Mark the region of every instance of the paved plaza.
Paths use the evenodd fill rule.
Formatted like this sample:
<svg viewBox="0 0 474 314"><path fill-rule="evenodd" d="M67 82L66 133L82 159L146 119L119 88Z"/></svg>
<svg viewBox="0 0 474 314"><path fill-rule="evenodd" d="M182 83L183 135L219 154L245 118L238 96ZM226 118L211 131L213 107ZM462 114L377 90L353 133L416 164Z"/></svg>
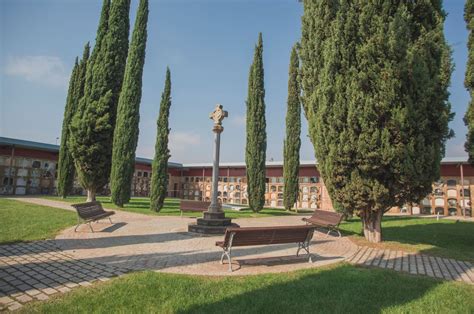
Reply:
<svg viewBox="0 0 474 314"><path fill-rule="evenodd" d="M318 267L344 261L357 265L386 268L418 275L425 275L440 279L461 281L474 284L474 267L469 263L455 260L389 250L384 250L358 246L346 237L327 236L321 232L315 232L310 249L313 256L313 263L309 263L306 256L295 257L297 246L290 244L247 247L239 247L232 250L234 272L229 272L226 264L220 265L221 248L215 246L215 242L223 239L223 236L197 236L187 232L187 224L196 220L188 217L153 216L117 211L112 224L106 220L92 224L95 233L90 232L89 226L83 225L74 233L74 227L64 230L53 240L49 240L0 246L0 309L15 310L31 300L44 300L57 293L64 293L75 287L87 286L96 281L104 281L132 270L150 270L174 273L200 275L229 276L284 272L313 267ZM301 216L284 216L282 217L246 218L234 220L242 227L259 226L302 225ZM69 204L63 202L32 198L19 198L23 201L72 210Z"/></svg>

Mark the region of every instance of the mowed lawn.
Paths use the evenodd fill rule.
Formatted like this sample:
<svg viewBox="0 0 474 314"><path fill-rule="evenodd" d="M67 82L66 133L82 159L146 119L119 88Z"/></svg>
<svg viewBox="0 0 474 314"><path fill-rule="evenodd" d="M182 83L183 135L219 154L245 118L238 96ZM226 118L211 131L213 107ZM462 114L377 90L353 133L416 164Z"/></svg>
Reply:
<svg viewBox="0 0 474 314"><path fill-rule="evenodd" d="M445 219L438 220L430 218L402 217L387 216L383 218L382 229L384 243L372 246L416 252L474 262L474 223ZM341 230L347 235L353 236L353 240L359 244L364 245L371 245L363 238L361 220L354 218L341 224Z"/></svg>
<svg viewBox="0 0 474 314"><path fill-rule="evenodd" d="M338 264L334 266L288 273L235 277L202 277L149 272L134 273L92 287L79 289L44 303L29 304L22 311L26 313L117 313L283 313L422 313L472 313L474 309L474 286L456 282L445 282L421 276L416 277L385 270L360 268L344 264Z"/></svg>
<svg viewBox="0 0 474 314"><path fill-rule="evenodd" d="M1 198L0 199L0 244L12 243L14 242L38 240L53 238L61 230L73 225L77 222L77 215L71 211L32 204Z"/></svg>
<svg viewBox="0 0 474 314"><path fill-rule="evenodd" d="M150 215L177 216L181 215L179 208L180 199L174 198L166 198L164 206L159 213L150 210L150 202L149 198L143 197L133 197L129 203L122 208L120 208L111 202L110 197L100 196L96 200L101 202L105 208L114 209L118 209L126 211ZM296 215L296 213L284 210L285 209L269 208L265 208L258 213L255 213L248 208L242 211L230 210L225 210L226 214L226 217L233 218L253 218L275 216L281 216ZM74 196L64 199L60 197L52 196L45 196L44 198L55 200L64 201L72 203L80 203L86 201L86 197ZM183 215L191 217L198 217L202 216L202 213L185 212ZM309 211L299 211L300 214Z"/></svg>

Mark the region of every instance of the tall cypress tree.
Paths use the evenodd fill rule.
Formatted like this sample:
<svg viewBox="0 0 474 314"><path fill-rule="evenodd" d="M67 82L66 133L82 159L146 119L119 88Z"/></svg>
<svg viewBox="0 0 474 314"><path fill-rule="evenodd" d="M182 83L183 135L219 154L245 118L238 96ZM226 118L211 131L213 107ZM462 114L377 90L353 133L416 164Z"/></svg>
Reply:
<svg viewBox="0 0 474 314"><path fill-rule="evenodd" d="M250 208L256 212L260 211L263 207L265 200L266 168L265 166L266 156L266 131L265 108L264 70L263 65L263 45L262 34L259 33L258 43L255 47L254 58L249 73L247 105L246 124L246 164L247 190Z"/></svg>
<svg viewBox="0 0 474 314"><path fill-rule="evenodd" d="M452 70L450 52L443 35L444 14L440 1L390 1L376 2L359 0L351 2L345 0L323 1L305 1L302 22L301 54L304 104L318 166L333 201L349 212L360 216L366 239L372 242L382 241L381 219L384 213L394 206L400 206L409 202L417 202L431 192L431 184L440 176L440 162L444 154L445 141L453 134L447 125L452 118L447 90Z"/></svg>
<svg viewBox="0 0 474 314"><path fill-rule="evenodd" d="M131 195L131 184L135 166L135 153L138 140L139 128L139 110L141 99L142 80L143 68L145 60L145 52L147 37L148 0L141 0L138 9L128 55L123 85L119 99L117 113L117 118L114 135L110 184L112 201L120 207L129 202Z"/></svg>
<svg viewBox="0 0 474 314"><path fill-rule="evenodd" d="M74 105L74 94L76 86L76 82L78 79L78 69L79 67L78 58L76 57L75 63L71 74L63 120L61 138L58 161L58 177L57 184L58 194L64 198L71 193L74 179L74 164L67 144L69 133L69 124L70 124L75 110Z"/></svg>
<svg viewBox="0 0 474 314"><path fill-rule="evenodd" d="M118 100L122 84L128 48L130 0L114 0L110 6L107 25L102 19L105 15L105 8L102 13L98 31L97 40L100 40L99 45L95 47L91 57L91 61L87 68L85 93L80 103L78 113L74 117L71 126L71 135L70 145L76 168L78 178L82 185L87 191L89 201L95 200L95 196L108 182L110 173L113 138ZM104 0L104 8L109 2Z"/></svg>
<svg viewBox="0 0 474 314"><path fill-rule="evenodd" d="M165 85L161 100L159 116L157 122L157 137L155 147L155 154L152 166L151 191L150 196L150 209L154 211L159 212L163 206L166 195L168 184L168 161L170 156L170 152L168 148L168 139L170 130L169 125L169 114L171 103L171 81L169 68L167 68L166 75Z"/></svg>
<svg viewBox="0 0 474 314"><path fill-rule="evenodd" d="M85 71L89 57L90 47L88 42L84 48L82 59L79 63L76 57L76 59L74 67L71 75L62 128L62 132L58 163L58 194L64 198L72 192L74 180L75 170L73 159L68 144L70 133L69 127L73 117L77 110L80 100L83 95L85 79Z"/></svg>
<svg viewBox="0 0 474 314"><path fill-rule="evenodd" d="M297 200L299 191L298 179L300 151L301 141L300 137L301 129L301 115L300 92L300 87L298 75L299 69L299 61L296 44L292 49L290 60L289 73L287 106L286 123L286 138L284 142L284 163L283 167L284 183L284 191L283 195L284 206L288 211L293 207Z"/></svg>
<svg viewBox="0 0 474 314"><path fill-rule="evenodd" d="M473 102L474 98L474 32L473 34L474 26L474 1L470 0L467 0L465 6L464 17L469 34L468 43L468 58L464 84L470 95L470 100L467 111L465 114L464 119L465 124L468 128L468 132L466 138L465 149L468 154L470 163L474 165L474 106Z"/></svg>

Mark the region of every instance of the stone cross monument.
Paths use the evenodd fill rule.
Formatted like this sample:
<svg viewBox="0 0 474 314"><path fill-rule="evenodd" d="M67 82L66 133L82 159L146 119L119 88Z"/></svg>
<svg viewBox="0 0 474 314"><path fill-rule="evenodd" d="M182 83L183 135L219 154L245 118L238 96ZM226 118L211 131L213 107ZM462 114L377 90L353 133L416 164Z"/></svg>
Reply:
<svg viewBox="0 0 474 314"><path fill-rule="evenodd" d="M212 130L214 133L214 149L212 179L212 188L211 203L208 208L208 211L204 212L202 218L198 218L196 223L189 224L188 231L191 232L206 234L224 234L227 227L238 227L238 225L231 222L231 218L226 218L225 214L222 210L217 198L218 194L219 163L220 151L220 136L224 129L222 125L222 122L224 118L228 117L228 112L224 110L222 105L217 104L214 111L208 117L214 121L214 125Z"/></svg>

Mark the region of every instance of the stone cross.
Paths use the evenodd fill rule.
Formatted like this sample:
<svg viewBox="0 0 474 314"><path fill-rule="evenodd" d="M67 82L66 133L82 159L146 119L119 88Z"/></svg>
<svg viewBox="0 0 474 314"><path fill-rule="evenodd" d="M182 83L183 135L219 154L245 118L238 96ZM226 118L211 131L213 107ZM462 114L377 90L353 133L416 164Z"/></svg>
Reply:
<svg viewBox="0 0 474 314"><path fill-rule="evenodd" d="M220 135L224 129L222 125L222 122L224 118L228 117L228 112L223 109L223 105L217 104L215 109L209 116L214 122L213 132L215 133L214 140L214 158L213 162L212 183L212 190L211 203L208 209L208 212L213 213L221 212L221 207L218 201L217 195L218 193L219 162L220 154Z"/></svg>
<svg viewBox="0 0 474 314"><path fill-rule="evenodd" d="M217 104L214 111L210 113L209 117L214 121L214 126L213 131L216 132L216 129L220 129L220 133L221 132L223 131L222 122L224 118L228 117L228 112L224 110L223 111L223 106L219 104Z"/></svg>

